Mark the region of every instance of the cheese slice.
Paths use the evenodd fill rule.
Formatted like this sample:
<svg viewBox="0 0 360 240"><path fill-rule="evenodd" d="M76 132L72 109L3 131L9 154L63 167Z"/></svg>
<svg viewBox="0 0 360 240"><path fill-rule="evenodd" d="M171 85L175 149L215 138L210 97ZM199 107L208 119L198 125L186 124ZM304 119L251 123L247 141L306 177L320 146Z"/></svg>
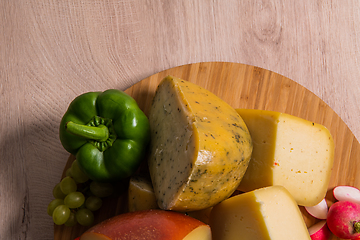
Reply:
<svg viewBox="0 0 360 240"><path fill-rule="evenodd" d="M185 211L193 211L210 207L230 196L236 189L244 174L251 156L252 148L252 141L248 130L242 119L234 109L215 95L203 88L187 81L168 76L159 84L150 109L149 118L151 133L150 155L148 163L155 194L160 208L168 210Z"/></svg>
<svg viewBox="0 0 360 240"><path fill-rule="evenodd" d="M157 200L156 200L151 182L145 178L138 176L134 176L130 178L128 192L128 208L130 212L142 210L157 209L159 208L157 204Z"/></svg>
<svg viewBox="0 0 360 240"><path fill-rule="evenodd" d="M275 185L282 185L290 192L299 205L308 206L312 206L317 204L325 197L327 190L333 165L334 153L334 145L332 137L328 129L321 125L287 114L271 111L247 109L237 109L237 112L241 115L249 129L253 141L254 147L251 160L248 168L238 189L242 191L250 191L258 188Z"/></svg>
<svg viewBox="0 0 360 240"><path fill-rule="evenodd" d="M235 239L250 240L304 240L310 238L306 225L297 204L289 192L283 186L273 186L259 189L249 192L237 195L225 200L212 208L210 219L210 225L212 232L213 240L231 240Z"/></svg>

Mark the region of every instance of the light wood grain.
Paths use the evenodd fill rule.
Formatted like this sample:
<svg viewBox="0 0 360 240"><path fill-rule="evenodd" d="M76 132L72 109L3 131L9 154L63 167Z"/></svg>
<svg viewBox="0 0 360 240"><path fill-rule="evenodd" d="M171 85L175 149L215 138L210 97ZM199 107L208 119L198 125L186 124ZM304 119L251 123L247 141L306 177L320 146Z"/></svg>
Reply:
<svg viewBox="0 0 360 240"><path fill-rule="evenodd" d="M212 92L235 108L259 109L277 111L294 115L323 125L328 128L334 138L335 150L333 172L328 189L327 199L329 203L333 202L332 190L335 185L350 185L360 188L360 176L356 173L360 171L359 157L360 145L350 130L337 114L325 103L321 99L299 84L283 76L261 68L237 63L215 62L206 62L186 65L169 69L153 75L143 80L126 90L138 103L140 108L147 114L149 110L154 94L159 83L165 76L170 75L181 78L194 83ZM114 198L111 203L104 206L98 216L97 222L125 211L126 191L118 198ZM73 227L55 226L55 240L75 239L87 228L81 227ZM303 216L309 227L317 221L305 212L302 207ZM74 158L72 156L64 170L64 173Z"/></svg>
<svg viewBox="0 0 360 240"><path fill-rule="evenodd" d="M304 86L327 103L343 120L359 140L360 134L360 106L360 68L359 64L360 52L360 2L355 0L314 1L246 0L209 1L205 0L190 1L142 0L110 0L78 1L70 0L56 1L0 0L0 150L1 158L0 169L0 239L53 239L52 225L45 211L47 205L51 198L51 189L60 178L67 154L61 146L58 137L58 127L60 119L72 99L83 92L111 88L125 89L145 78L163 70L190 63L220 61L243 63L264 68L283 75Z"/></svg>

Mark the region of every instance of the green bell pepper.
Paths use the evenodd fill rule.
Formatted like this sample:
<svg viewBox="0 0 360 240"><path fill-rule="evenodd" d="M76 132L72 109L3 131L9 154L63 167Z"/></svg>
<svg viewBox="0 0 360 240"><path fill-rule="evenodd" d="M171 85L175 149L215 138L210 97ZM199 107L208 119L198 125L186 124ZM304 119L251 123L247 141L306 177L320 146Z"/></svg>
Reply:
<svg viewBox="0 0 360 240"><path fill-rule="evenodd" d="M70 153L75 155L81 169L90 179L100 182L113 182L128 177L135 172L140 165L144 158L147 147L150 140L150 128L148 119L132 97L121 91L113 89L102 92L91 92L85 93L75 98L70 104L61 121L59 132L61 144Z"/></svg>

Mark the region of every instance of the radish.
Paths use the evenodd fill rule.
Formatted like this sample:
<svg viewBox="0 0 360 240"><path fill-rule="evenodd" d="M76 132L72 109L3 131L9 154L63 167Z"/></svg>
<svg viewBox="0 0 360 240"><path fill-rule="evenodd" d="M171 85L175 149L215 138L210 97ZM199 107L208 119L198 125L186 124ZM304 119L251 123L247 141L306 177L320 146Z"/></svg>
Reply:
<svg viewBox="0 0 360 240"><path fill-rule="evenodd" d="M323 220L315 224L308 229L310 236L312 240L327 240L330 238L331 234L331 233L326 223L326 220Z"/></svg>
<svg viewBox="0 0 360 240"><path fill-rule="evenodd" d="M345 201L356 202L354 203L360 204L360 190L354 187L350 186L338 186L333 189L333 194L336 200L337 199L339 201Z"/></svg>
<svg viewBox="0 0 360 240"><path fill-rule="evenodd" d="M356 239L360 237L360 205L349 201L338 201L333 204L330 208L328 212L327 219L327 224L331 232L340 238L349 239Z"/></svg>
<svg viewBox="0 0 360 240"><path fill-rule="evenodd" d="M318 219L322 219L322 220L327 218L328 208L327 202L324 198L320 203L314 206L306 206L305 208L309 214Z"/></svg>

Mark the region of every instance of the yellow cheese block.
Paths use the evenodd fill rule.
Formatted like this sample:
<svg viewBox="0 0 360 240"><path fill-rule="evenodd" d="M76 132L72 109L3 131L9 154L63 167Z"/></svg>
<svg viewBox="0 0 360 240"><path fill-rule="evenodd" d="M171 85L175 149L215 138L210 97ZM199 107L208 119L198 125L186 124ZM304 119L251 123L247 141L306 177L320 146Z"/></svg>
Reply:
<svg viewBox="0 0 360 240"><path fill-rule="evenodd" d="M334 153L334 145L332 137L328 129L321 125L287 114L271 111L247 109L236 109L244 120L249 130L252 137L254 146L251 160L248 168L238 189L242 191L250 191L258 188L275 185L282 185L290 192L299 205L308 206L312 206L318 203L325 197L327 190L333 165Z"/></svg>
<svg viewBox="0 0 360 240"><path fill-rule="evenodd" d="M136 176L132 176L134 177L131 177L129 182L128 197L128 208L130 212L142 210L154 209L158 209L159 208L157 204L152 185L150 181L142 177Z"/></svg>
<svg viewBox="0 0 360 240"><path fill-rule="evenodd" d="M306 225L296 202L287 190L281 186L273 186L259 189L249 192L237 195L226 200L213 207L210 217L210 224L213 236L213 240L232 240L236 239L247 240L305 240L310 238Z"/></svg>
<svg viewBox="0 0 360 240"><path fill-rule="evenodd" d="M159 84L150 109L149 118L151 133L150 155L148 163L155 194L160 208L168 210L183 211L194 211L210 207L230 196L237 188L246 170L252 151L252 142L248 129L236 110L212 93L197 85L174 77L168 76Z"/></svg>
<svg viewBox="0 0 360 240"><path fill-rule="evenodd" d="M128 208L129 212L132 212L141 210L158 209L157 203L151 182L147 179L143 177L138 176L134 176L130 178L128 192ZM188 215L205 223L208 224L209 220L210 214L212 207L195 211L184 212L184 214Z"/></svg>

